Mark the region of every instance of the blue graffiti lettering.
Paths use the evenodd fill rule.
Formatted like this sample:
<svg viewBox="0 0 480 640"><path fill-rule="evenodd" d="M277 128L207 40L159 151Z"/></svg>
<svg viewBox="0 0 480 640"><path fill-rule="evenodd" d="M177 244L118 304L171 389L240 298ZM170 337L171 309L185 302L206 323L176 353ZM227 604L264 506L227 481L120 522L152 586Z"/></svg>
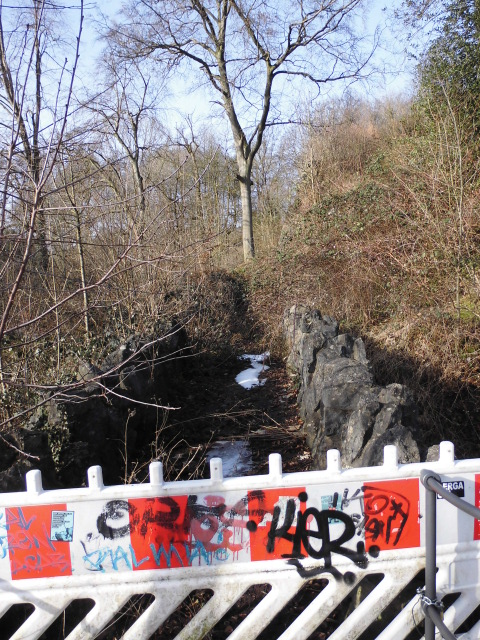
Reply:
<svg viewBox="0 0 480 640"><path fill-rule="evenodd" d="M205 546L201 541L195 541L194 545L193 547L187 543L184 543L184 545L187 557L187 562L188 566L193 565L194 560L198 559L198 564L201 564L202 557L207 565L211 565L211 554L206 551Z"/></svg>
<svg viewBox="0 0 480 640"><path fill-rule="evenodd" d="M14 549L28 550L35 549L46 549L48 552L55 551L55 547L52 541L50 540L48 532L44 524L42 526L41 539L32 533L28 533L25 531L21 530L16 533L10 532L10 548L13 552Z"/></svg>
<svg viewBox="0 0 480 640"><path fill-rule="evenodd" d="M213 554L216 560L220 562L224 562L228 560L231 556L231 555L228 549L221 548L216 550Z"/></svg>
<svg viewBox="0 0 480 640"><path fill-rule="evenodd" d="M0 559L4 559L7 555L8 551L8 538L5 536L1 536L0 539Z"/></svg>
<svg viewBox="0 0 480 640"><path fill-rule="evenodd" d="M106 569L106 562L108 561L114 571L120 570L119 563L125 563L127 569L132 570L132 563L130 560L128 552L119 545L115 550L108 548L97 549L84 555L83 560L88 570L105 573Z"/></svg>
<svg viewBox="0 0 480 640"><path fill-rule="evenodd" d="M49 554L48 555L38 552L34 555L24 556L20 562L15 558L11 558L11 566L12 576L14 576L21 571L33 572L44 571L51 568L57 568L59 567L62 573L70 571L70 563L67 559L64 554L59 553Z"/></svg>
<svg viewBox="0 0 480 640"><path fill-rule="evenodd" d="M103 563L108 554L108 550L103 549L99 549L88 553L83 556L83 560L86 565L86 569L93 571L99 571L103 573L105 572L103 565Z"/></svg>
<svg viewBox="0 0 480 640"><path fill-rule="evenodd" d="M129 548L133 567L137 568L150 559L148 555L141 559L142 560L137 560L135 552L131 544L130 543Z"/></svg>
<svg viewBox="0 0 480 640"><path fill-rule="evenodd" d="M32 516L27 522L21 508L18 508L18 517L12 509L6 508L7 524L7 529L9 525L19 525L23 529L28 530L32 524L36 520L36 516Z"/></svg>
<svg viewBox="0 0 480 640"><path fill-rule="evenodd" d="M129 570L132 570L132 565L128 556L127 552L120 546L118 546L115 552L115 555L113 555L111 550L109 550L111 558L112 566L115 571L118 571L118 563L122 561L124 562Z"/></svg>
<svg viewBox="0 0 480 640"><path fill-rule="evenodd" d="M172 555L175 554L181 566L184 564L177 550L174 545L170 544L168 551L167 551L162 544L156 549L154 544L150 543L150 547L152 551L155 562L160 567L161 560L164 556L167 567L170 568L171 564Z"/></svg>

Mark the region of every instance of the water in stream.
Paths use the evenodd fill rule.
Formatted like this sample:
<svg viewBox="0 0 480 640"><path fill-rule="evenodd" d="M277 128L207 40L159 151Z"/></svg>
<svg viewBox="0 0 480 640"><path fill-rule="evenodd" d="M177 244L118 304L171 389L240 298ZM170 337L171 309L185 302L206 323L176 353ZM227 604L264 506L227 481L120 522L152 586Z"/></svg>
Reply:
<svg viewBox="0 0 480 640"><path fill-rule="evenodd" d="M214 443L207 454L207 462L216 457L222 458L224 477L232 477L245 475L252 471L253 466L252 453L248 440L219 440ZM249 361L251 366L237 375L235 381L247 390L257 386L262 386L266 380L260 380L259 375L270 368L264 362L270 356L269 352L266 352L258 355L252 355L246 354L240 357L240 360Z"/></svg>
<svg viewBox="0 0 480 640"><path fill-rule="evenodd" d="M252 453L249 442L245 440L219 440L214 443L207 454L207 459L208 463L212 458L222 458L223 468L223 473L224 477L235 477L245 475L251 472L253 466Z"/></svg>

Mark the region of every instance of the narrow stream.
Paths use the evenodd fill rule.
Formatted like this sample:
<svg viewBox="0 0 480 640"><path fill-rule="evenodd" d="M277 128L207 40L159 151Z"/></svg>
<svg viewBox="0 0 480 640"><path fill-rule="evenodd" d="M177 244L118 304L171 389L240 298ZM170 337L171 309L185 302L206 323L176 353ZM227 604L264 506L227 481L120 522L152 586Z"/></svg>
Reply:
<svg viewBox="0 0 480 640"><path fill-rule="evenodd" d="M207 462L217 457L222 459L223 467L223 473L224 477L235 477L249 474L253 468L252 452L248 441L244 440L218 440L211 447L207 455Z"/></svg>
<svg viewBox="0 0 480 640"><path fill-rule="evenodd" d="M207 463L213 458L218 457L222 459L224 477L233 477L247 475L253 468L252 452L248 440L219 440L213 443L207 454ZM236 382L246 389L250 389L265 384L266 379L260 380L260 375L270 368L265 364L265 360L270 356L269 352L257 355L246 354L240 357L241 360L250 362L250 367L239 373L235 378Z"/></svg>

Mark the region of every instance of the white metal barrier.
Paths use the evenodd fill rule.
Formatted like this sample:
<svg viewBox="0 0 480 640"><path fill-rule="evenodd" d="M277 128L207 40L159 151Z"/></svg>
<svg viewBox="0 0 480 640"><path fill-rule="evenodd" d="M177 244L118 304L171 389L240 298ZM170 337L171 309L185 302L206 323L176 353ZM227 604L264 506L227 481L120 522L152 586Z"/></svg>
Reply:
<svg viewBox="0 0 480 640"><path fill-rule="evenodd" d="M327 470L282 475L280 454L270 455L268 475L223 479L221 459L211 460L211 479L169 483L163 482L161 462L151 463L149 484L104 487L100 467L89 468L87 488L43 491L40 471L27 473L27 492L0 494L0 639L24 640L90 640L94 638L134 640L169 637L156 631L163 625L167 628L180 606L193 608L184 627L174 632L176 640L227 637L231 640L306 640L315 638L377 640L419 638L423 615L417 588L424 585L425 549L425 491L419 480L421 469L429 468L440 476L445 487L480 507L480 460L455 461L452 443L442 442L438 462L398 465L396 447L385 447L384 466L343 470L338 451L328 451ZM445 623L463 640L480 639L480 524L442 499L438 500L437 593L445 602ZM318 587L311 602L292 609L292 619L281 626L276 621L308 584ZM238 604L248 592L251 612L239 612ZM125 613L136 601L144 605L130 616ZM77 618L73 627L65 612L73 611Z"/></svg>

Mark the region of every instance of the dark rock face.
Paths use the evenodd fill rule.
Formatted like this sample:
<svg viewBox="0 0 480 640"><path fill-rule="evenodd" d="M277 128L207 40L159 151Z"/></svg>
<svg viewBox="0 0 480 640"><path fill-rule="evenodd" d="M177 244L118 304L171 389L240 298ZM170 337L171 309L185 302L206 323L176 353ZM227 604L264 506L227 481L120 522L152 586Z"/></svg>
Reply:
<svg viewBox="0 0 480 640"><path fill-rule="evenodd" d="M23 428L11 433L4 435L0 441L0 493L14 491L25 491L25 474L32 469L41 469L44 480L52 489L59 486L55 477L54 466L48 442L47 433Z"/></svg>
<svg viewBox="0 0 480 640"><path fill-rule="evenodd" d="M97 463L102 466L105 480L108 484L118 482L121 470L125 465L125 460L135 450L148 446L155 438L155 428L162 423L162 410L152 405L170 406L175 403L178 387L176 383L181 377L181 361L176 357L186 346L186 336L183 329L172 324L161 328L158 333L163 338L156 340L134 335L106 357L98 367L85 364L79 372L88 383L82 390L69 393L64 399L50 402L47 411L49 426L55 431L67 427L68 442L61 452L61 467L60 478L62 483L77 486L84 480L86 468Z"/></svg>
<svg viewBox="0 0 480 640"><path fill-rule="evenodd" d="M132 336L110 354L97 366L87 363L80 363L77 379L80 383L51 398L33 415L24 428L0 438L0 492L25 490L25 473L32 469L41 469L45 488L81 486L85 483L87 467L98 464L102 466L106 484L114 484L121 481L126 459L141 448L147 449L155 438L155 431L162 425L163 413L156 405L168 407L176 403L182 377L182 361L178 357L186 347L186 335L184 329L172 322L158 328L158 338Z"/></svg>
<svg viewBox="0 0 480 640"><path fill-rule="evenodd" d="M284 314L284 332L290 351L287 364L292 373L299 377L299 402L301 416L304 421L308 444L318 465L323 467L325 454L329 448L340 449L344 466L354 467L381 464L383 460L383 446L390 444L397 445L401 463L420 460L418 447L414 437L417 427L417 409L411 393L406 387L395 383L382 388L375 385L366 355L363 341L347 334L339 335L337 321L303 305L296 305Z"/></svg>

